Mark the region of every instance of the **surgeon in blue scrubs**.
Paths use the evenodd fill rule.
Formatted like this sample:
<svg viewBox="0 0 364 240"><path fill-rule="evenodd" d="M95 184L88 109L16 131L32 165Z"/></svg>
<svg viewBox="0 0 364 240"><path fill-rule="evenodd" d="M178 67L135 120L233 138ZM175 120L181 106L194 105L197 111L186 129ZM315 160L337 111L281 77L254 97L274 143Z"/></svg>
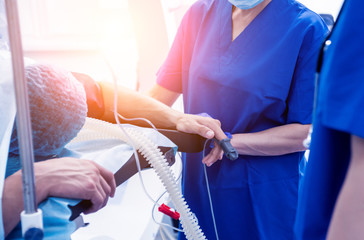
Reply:
<svg viewBox="0 0 364 240"><path fill-rule="evenodd" d="M318 86L317 109L315 115L309 161L307 167L302 189L302 197L299 203L295 228L297 239L308 239L312 240L323 239L364 239L364 191L363 187L364 179L364 47L364 17L363 13L364 2L360 0L346 0L341 11L340 15L329 39L326 43Z"/></svg>
<svg viewBox="0 0 364 240"><path fill-rule="evenodd" d="M239 158L233 161L221 156L221 149L215 146L203 160L203 153L183 154L183 193L192 211L196 214L200 227L208 239L236 239L293 239L294 233L293 229L298 198L299 166L304 157L305 148L301 144L307 135L312 113L314 86L314 74L319 47L329 31L320 16L293 0L199 0L185 14L167 58L158 72L157 83L150 91L150 95L168 105L172 105L179 95L183 94L185 112L192 114L207 113L213 118L220 120L223 130L232 134L231 144L238 150ZM206 186L203 163L208 166L207 171L217 229L215 233ZM180 239L184 239L184 235L180 233Z"/></svg>

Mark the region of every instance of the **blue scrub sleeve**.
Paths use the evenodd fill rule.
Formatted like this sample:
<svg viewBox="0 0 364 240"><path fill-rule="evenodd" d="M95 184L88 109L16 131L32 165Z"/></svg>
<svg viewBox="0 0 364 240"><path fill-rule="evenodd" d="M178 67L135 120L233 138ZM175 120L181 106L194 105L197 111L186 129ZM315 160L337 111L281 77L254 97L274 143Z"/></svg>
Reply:
<svg viewBox="0 0 364 240"><path fill-rule="evenodd" d="M312 116L314 95L315 83L315 74L319 50L328 32L327 26L326 26L323 21L311 24L306 30L299 56L296 65L287 101L288 112L287 115L287 123L295 123L308 124L312 123ZM323 34L322 29L326 29Z"/></svg>
<svg viewBox="0 0 364 240"><path fill-rule="evenodd" d="M334 30L330 39L332 43L325 53L322 70L319 97L322 108L322 112L323 124L328 127L364 138L364 66L364 49L363 45L364 41L364 32L362 27L364 23L364 16L362 12L364 5L362 1L349 0L344 9L341 17Z"/></svg>
<svg viewBox="0 0 364 240"><path fill-rule="evenodd" d="M175 38L168 55L164 63L161 67L157 73L157 83L161 86L175 92L182 93L183 89L183 85L182 82L184 81L183 76L188 75L189 69L190 64L193 53L194 46L195 42L203 16L203 14L210 5L209 1L198 1L194 3L186 13L183 18L176 34Z"/></svg>
<svg viewBox="0 0 364 240"><path fill-rule="evenodd" d="M157 83L161 86L167 89L175 92L182 93L182 61L183 39L183 19L182 23L178 29L177 33L171 48L168 54L167 58L164 63L158 71L157 74Z"/></svg>

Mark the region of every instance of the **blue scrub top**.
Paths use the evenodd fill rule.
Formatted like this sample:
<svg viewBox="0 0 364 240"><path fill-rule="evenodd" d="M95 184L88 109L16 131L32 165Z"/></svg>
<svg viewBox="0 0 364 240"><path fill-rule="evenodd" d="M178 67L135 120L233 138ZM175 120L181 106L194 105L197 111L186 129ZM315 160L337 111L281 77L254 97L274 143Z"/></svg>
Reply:
<svg viewBox="0 0 364 240"><path fill-rule="evenodd" d="M302 196L299 203L295 228L297 239L326 239L326 235L336 200L344 180L350 160L350 135L355 135L364 138L364 113L363 109L364 103L364 46L364 32L362 27L364 23L364 17L362 11L364 7L364 2L360 0L347 0L330 38L331 44L325 51L320 79L318 99L318 107L315 117L310 156L306 171L302 189Z"/></svg>
<svg viewBox="0 0 364 240"><path fill-rule="evenodd" d="M223 130L233 133L251 133L290 123L299 123L306 124L311 122L314 82L314 72L318 50L327 31L327 27L319 16L293 0L272 0L269 4L233 42L232 40L231 17L232 5L226 0L205 0L196 2L185 15L167 59L159 71L157 81L160 85L170 90L183 93L185 112L195 114L204 112L221 121ZM289 239L293 239L293 225L296 211L299 173L298 166L304 154L300 152L281 156L252 156L240 155L238 160L232 161L225 158L207 169L218 232L220 239ZM202 164L202 153L184 155L183 192L188 204L196 215L202 230L209 239L215 239L213 225Z"/></svg>

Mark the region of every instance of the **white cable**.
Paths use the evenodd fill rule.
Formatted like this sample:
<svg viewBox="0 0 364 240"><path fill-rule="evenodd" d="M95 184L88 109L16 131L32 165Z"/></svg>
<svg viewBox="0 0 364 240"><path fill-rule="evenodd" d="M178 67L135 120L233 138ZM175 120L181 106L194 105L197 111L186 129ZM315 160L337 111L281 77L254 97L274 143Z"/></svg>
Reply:
<svg viewBox="0 0 364 240"><path fill-rule="evenodd" d="M112 75L114 86L114 107L113 111L115 120L120 129L122 130L127 139L126 143L127 142L132 146L134 155L136 160L136 163L138 171L139 178L141 182L142 187L145 193L150 200L156 204L157 204L153 198L150 195L146 189L145 186L141 172L140 161L138 155L136 151L135 145L133 141L125 131L123 127L121 125L118 116L117 105L118 95L118 91L117 79L112 67L104 55L104 59ZM153 124L152 126L155 128Z"/></svg>
<svg viewBox="0 0 364 240"><path fill-rule="evenodd" d="M156 224L170 228L176 231L182 232L184 231L180 229L164 223L160 222L159 222L155 219L154 214L156 204L154 204L152 210L152 219ZM176 180L177 183L181 177L182 173L182 160L180 152L178 152L179 159L181 160L181 168L179 172L179 174ZM164 194L168 192L166 191L160 195L156 201L158 204L159 200L164 196Z"/></svg>
<svg viewBox="0 0 364 240"><path fill-rule="evenodd" d="M120 123L117 113L117 85L116 76L106 57L104 57L105 61L110 69L114 83L114 116L117 123L123 133L122 140L123 140L133 147L133 151L136 159L139 175L144 191L147 193L142 179L139 159L136 150L137 150L146 158L148 162L153 168L159 177L172 199L172 201L175 207L180 214L180 222L187 239L192 240L206 239L197 222L196 218L190 210L187 204L179 190L173 173L170 169L167 161L162 153L157 146L140 132L131 128L124 129ZM157 204L151 197L147 194L150 199Z"/></svg>
<svg viewBox="0 0 364 240"><path fill-rule="evenodd" d="M203 164L204 169L204 173L205 177L207 191L209 199L210 208L213 222L216 238L218 240L219 240L218 234L217 227L215 220L214 212L213 207L212 200L210 192L209 183L208 179L207 172L205 164ZM207 139L204 144L203 153L203 159L205 156L205 150L206 146L210 139Z"/></svg>
<svg viewBox="0 0 364 240"><path fill-rule="evenodd" d="M181 224L187 238L192 240L206 239L202 231L198 225L196 219L193 215L179 190L175 180L174 174L169 168L167 161L161 152L154 143L147 138L142 136L144 135L135 129L130 128L128 132L129 136L132 138L136 145L135 146L142 154L147 160L154 169L157 174L171 197L174 205L177 210L180 214L180 218Z"/></svg>
<svg viewBox="0 0 364 240"><path fill-rule="evenodd" d="M152 220L157 224L162 226L160 227L164 226L180 232L183 232L183 230L174 227L165 223L159 222L155 219L154 214L154 212L156 204L154 204L152 210ZM161 194L161 196L157 199L156 203L157 201L158 203L161 198L167 191L165 191L165 192Z"/></svg>

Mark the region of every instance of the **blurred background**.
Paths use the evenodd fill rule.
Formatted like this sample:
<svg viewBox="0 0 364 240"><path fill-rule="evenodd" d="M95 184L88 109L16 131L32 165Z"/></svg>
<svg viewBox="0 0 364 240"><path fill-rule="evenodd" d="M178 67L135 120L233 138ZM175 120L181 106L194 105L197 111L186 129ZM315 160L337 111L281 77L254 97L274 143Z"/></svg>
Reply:
<svg viewBox="0 0 364 240"><path fill-rule="evenodd" d="M21 19L21 25L25 55L38 61L62 66L70 70L90 74L95 80L112 81L111 67L119 83L127 87L141 91L146 91L154 84L156 72L164 60L175 35L177 28L184 13L196 0L66 0L19 0L19 8ZM319 14L330 14L335 18L344 0L302 0L301 2Z"/></svg>

